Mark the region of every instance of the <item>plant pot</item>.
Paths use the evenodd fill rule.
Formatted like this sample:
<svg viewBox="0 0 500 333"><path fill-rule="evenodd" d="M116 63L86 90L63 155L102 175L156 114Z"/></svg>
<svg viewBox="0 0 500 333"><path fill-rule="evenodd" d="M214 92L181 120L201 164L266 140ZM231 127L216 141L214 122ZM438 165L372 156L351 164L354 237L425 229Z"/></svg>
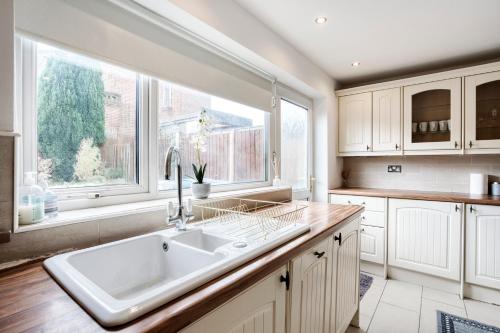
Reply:
<svg viewBox="0 0 500 333"><path fill-rule="evenodd" d="M196 199L203 199L208 198L210 191L211 188L210 183L192 183L192 196Z"/></svg>

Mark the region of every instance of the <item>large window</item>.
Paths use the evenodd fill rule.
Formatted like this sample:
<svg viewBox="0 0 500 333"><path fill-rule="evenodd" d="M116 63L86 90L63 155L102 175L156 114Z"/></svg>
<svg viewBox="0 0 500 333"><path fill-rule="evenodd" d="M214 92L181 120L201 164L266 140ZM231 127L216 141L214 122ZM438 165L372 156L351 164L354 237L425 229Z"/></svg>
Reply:
<svg viewBox="0 0 500 333"><path fill-rule="evenodd" d="M164 180L165 154L170 145L180 148L184 176L183 186L188 189L194 180L192 164L207 163L205 181L211 183L213 191L270 185L269 162L271 113L181 86L145 76L125 68L42 43L19 37L16 40L16 69L20 79L16 82L19 118L22 133L21 172L37 171L39 180L43 179L58 196L65 210L100 205L89 199L108 197L105 202L116 203L174 195L175 182ZM194 141L200 138L199 120L202 115L209 121L201 141L201 152L195 149Z"/></svg>
<svg viewBox="0 0 500 333"><path fill-rule="evenodd" d="M285 99L281 99L280 111L281 125L281 178L284 183L291 186L295 193L304 192L296 198L307 198L309 194L308 184L310 152L309 146L308 109L293 103Z"/></svg>
<svg viewBox="0 0 500 333"><path fill-rule="evenodd" d="M139 145L139 123L141 111L141 78L139 74L125 69L44 44L25 40L23 44L23 90L22 103L24 107L23 118L23 131L26 136L24 147L24 171L37 171L39 179L43 178L51 188L73 192L86 188L93 190L115 187L137 186L140 180Z"/></svg>
<svg viewBox="0 0 500 333"><path fill-rule="evenodd" d="M267 149L269 113L237 103L166 82L159 81L160 105L158 114L159 132L158 144L159 162L159 190L167 190L177 185L163 179L165 154L169 146L173 145L180 148L184 178L183 186L187 188L193 181L193 171L192 164L207 163L205 177L207 182L216 185L242 183L263 182L267 181ZM203 115L208 120L208 128L205 134L200 138L199 118ZM201 140L201 150L199 156L194 144L195 140Z"/></svg>

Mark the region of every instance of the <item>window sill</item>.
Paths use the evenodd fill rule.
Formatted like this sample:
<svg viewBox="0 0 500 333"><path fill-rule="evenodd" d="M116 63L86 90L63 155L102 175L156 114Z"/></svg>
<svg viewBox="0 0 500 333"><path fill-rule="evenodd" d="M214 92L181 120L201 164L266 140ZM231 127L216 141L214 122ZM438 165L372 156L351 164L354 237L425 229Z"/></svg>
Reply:
<svg viewBox="0 0 500 333"><path fill-rule="evenodd" d="M32 231L62 226L72 224L118 217L134 214L158 211L166 208L167 203L171 201L176 203L178 198L169 198L167 199L162 199L139 202L106 206L101 207L75 210L59 212L57 216L52 218L48 218L42 222L36 224L19 226L14 232L17 233ZM290 189L290 187L278 187L269 186L265 187L232 191L212 193L209 199L239 196L274 192ZM185 196L184 199L191 198L190 196ZM199 202L204 200L195 200Z"/></svg>

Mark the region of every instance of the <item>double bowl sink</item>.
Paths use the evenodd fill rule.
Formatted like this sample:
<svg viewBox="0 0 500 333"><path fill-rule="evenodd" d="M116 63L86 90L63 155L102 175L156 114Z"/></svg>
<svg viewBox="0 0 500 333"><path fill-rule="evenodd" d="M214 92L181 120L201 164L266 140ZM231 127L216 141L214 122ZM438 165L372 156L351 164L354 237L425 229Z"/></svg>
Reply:
<svg viewBox="0 0 500 333"><path fill-rule="evenodd" d="M177 231L170 229L55 256L46 260L43 265L55 279L103 326L112 326L126 323L170 301L275 247L310 229L307 225L298 224L262 242L247 243L207 228L193 227L185 231Z"/></svg>

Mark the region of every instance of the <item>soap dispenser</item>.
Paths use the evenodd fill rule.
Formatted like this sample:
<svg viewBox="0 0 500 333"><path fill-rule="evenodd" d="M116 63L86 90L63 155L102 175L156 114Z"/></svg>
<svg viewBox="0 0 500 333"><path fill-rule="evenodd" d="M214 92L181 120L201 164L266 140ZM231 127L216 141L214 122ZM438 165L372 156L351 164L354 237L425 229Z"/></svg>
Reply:
<svg viewBox="0 0 500 333"><path fill-rule="evenodd" d="M36 172L25 172L23 185L20 189L19 197L18 220L20 225L34 224L43 221L45 216L44 207L44 192L42 188L36 185Z"/></svg>

